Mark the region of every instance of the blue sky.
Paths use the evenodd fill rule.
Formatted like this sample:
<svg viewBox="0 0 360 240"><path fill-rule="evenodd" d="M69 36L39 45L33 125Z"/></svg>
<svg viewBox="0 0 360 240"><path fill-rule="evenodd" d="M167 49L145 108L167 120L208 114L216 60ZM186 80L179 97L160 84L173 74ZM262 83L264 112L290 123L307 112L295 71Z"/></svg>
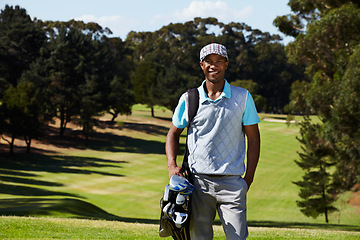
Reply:
<svg viewBox="0 0 360 240"><path fill-rule="evenodd" d="M103 27L107 27L112 30L113 36L120 37L124 40L130 31L154 31L170 23L183 23L187 21L192 20L196 17L215 17L220 21L224 23L235 22L243 22L252 27L262 31L283 36L272 23L276 16L286 15L292 12L287 4L289 0L175 0L177 1L166 0L93 0L0 0L2 9L7 5L13 6L17 5L26 9L28 14L33 18L35 17L42 20L67 21L71 19L82 20L86 22L97 22ZM293 39L288 37L283 39L285 44Z"/></svg>

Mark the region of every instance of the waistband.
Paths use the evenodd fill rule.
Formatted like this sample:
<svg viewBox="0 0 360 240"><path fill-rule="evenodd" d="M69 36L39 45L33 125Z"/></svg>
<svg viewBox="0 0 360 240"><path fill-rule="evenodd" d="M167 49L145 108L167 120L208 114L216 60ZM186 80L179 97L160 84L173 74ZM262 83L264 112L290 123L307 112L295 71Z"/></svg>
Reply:
<svg viewBox="0 0 360 240"><path fill-rule="evenodd" d="M233 176L242 177L239 175L233 175L219 174L197 174L195 175L200 175L208 177L213 177L217 178L226 177L235 177Z"/></svg>

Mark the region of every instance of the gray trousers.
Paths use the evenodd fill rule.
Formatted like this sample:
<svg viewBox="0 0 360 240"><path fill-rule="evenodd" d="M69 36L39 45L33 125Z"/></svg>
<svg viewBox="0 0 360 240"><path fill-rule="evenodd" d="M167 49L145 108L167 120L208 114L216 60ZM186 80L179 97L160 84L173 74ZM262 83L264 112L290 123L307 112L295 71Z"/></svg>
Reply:
<svg viewBox="0 0 360 240"><path fill-rule="evenodd" d="M193 175L194 191L192 194L192 210L190 224L190 236L192 240L209 240L213 239L213 230L212 225L216 215L217 210L227 239L228 240L242 240L246 239L248 235L248 231L246 215L246 199L247 185L244 179L239 176L215 176L199 174Z"/></svg>

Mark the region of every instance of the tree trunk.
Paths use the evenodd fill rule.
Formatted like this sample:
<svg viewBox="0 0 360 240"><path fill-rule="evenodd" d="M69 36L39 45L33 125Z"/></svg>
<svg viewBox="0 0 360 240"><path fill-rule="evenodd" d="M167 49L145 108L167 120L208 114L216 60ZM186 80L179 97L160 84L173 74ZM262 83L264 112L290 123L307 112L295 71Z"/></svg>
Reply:
<svg viewBox="0 0 360 240"><path fill-rule="evenodd" d="M90 125L88 121L86 121L83 126L83 133L85 136L85 145L87 149L88 146L88 142L90 129Z"/></svg>
<svg viewBox="0 0 360 240"><path fill-rule="evenodd" d="M66 122L65 119L65 112L63 108L60 111L60 130L59 135L62 136L64 135L65 127L66 124L64 123Z"/></svg>
<svg viewBox="0 0 360 240"><path fill-rule="evenodd" d="M32 140L30 136L28 139L25 137L24 136L25 140L26 143L27 147L26 153L27 151L28 155L30 153L31 145L31 140Z"/></svg>
<svg viewBox="0 0 360 240"><path fill-rule="evenodd" d="M11 142L9 142L10 148L10 152L9 152L11 156L13 153L14 143L15 139L15 135L13 133L12 135Z"/></svg>
<svg viewBox="0 0 360 240"><path fill-rule="evenodd" d="M151 117L155 117L154 111L154 107L152 105L151 107Z"/></svg>
<svg viewBox="0 0 360 240"><path fill-rule="evenodd" d="M13 150L14 140L15 138L13 134L12 139L11 141L10 141L5 138L2 136L0 137L9 144L9 149L10 147L9 153L12 154L13 154Z"/></svg>
<svg viewBox="0 0 360 240"><path fill-rule="evenodd" d="M325 206L324 212L326 224L327 223L329 222L328 217L328 210L327 203L325 186L323 184L322 189L322 196ZM322 170L322 167L321 168Z"/></svg>
<svg viewBox="0 0 360 240"><path fill-rule="evenodd" d="M111 116L113 116L111 120L112 124L114 122L118 115L119 114L114 114Z"/></svg>
<svg viewBox="0 0 360 240"><path fill-rule="evenodd" d="M328 217L328 212L326 208L325 213L325 220L327 224L329 222Z"/></svg>

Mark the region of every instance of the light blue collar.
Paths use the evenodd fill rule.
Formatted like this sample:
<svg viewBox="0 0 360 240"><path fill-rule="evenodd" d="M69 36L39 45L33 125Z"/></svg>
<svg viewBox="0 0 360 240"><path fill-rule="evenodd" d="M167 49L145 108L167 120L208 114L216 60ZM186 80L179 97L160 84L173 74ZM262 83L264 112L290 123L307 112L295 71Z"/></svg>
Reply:
<svg viewBox="0 0 360 240"><path fill-rule="evenodd" d="M204 87L206 81L205 79L199 88L198 87L200 99L200 103L204 103L205 101L216 102L223 98L223 97L230 98L231 96L231 89L230 85L225 78L225 83L223 91L221 94L215 101L209 98L206 93Z"/></svg>

